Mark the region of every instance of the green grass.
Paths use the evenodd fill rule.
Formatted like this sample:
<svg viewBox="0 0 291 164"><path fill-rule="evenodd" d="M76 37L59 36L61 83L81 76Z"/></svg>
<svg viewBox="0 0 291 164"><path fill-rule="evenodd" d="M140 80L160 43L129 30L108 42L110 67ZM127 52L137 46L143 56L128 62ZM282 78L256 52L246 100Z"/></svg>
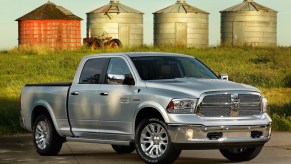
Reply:
<svg viewBox="0 0 291 164"><path fill-rule="evenodd" d="M0 135L23 133L24 131L19 125L18 117L19 117L18 101L21 90L24 85L28 83L59 82L70 82L73 78L78 65L81 58L87 55L121 51L126 52L137 51L166 52L181 53L197 57L210 67L216 73L227 73L231 80L259 87L267 97L269 101L269 112L273 119L273 129L278 130L291 130L291 104L291 48L287 47L260 48L248 47L220 47L201 49L178 47L160 47L142 46L144 47L117 49L110 49L92 50L84 48L74 51L52 51L42 48L35 48L31 49L27 48L15 49L0 52Z"/></svg>

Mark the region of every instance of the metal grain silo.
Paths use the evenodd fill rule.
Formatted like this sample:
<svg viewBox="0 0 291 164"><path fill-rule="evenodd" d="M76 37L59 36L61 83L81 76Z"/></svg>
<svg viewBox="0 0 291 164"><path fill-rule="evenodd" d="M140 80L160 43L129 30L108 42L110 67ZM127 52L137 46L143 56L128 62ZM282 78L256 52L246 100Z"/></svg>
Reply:
<svg viewBox="0 0 291 164"><path fill-rule="evenodd" d="M208 17L209 13L192 6L186 3L185 0L178 0L175 4L158 11L154 13L154 45L184 45L188 47L207 47L209 42L208 36L209 34L209 21Z"/></svg>
<svg viewBox="0 0 291 164"><path fill-rule="evenodd" d="M87 38L92 37L96 37L102 35L105 31L110 37L120 39L123 46L128 46L130 47L143 45L143 13L122 4L117 0L111 0L109 4L87 13Z"/></svg>
<svg viewBox="0 0 291 164"><path fill-rule="evenodd" d="M18 41L20 46L44 46L48 48L57 49L75 49L81 47L81 23L80 23L82 19L78 17L73 14L68 10L60 6L55 5L54 3L49 2L23 16L17 19L18 23Z"/></svg>
<svg viewBox="0 0 291 164"><path fill-rule="evenodd" d="M242 45L263 46L273 46L277 45L277 11L271 9L256 3L252 0L245 0L243 2L220 12L221 14L221 43L225 45L238 45L238 46Z"/></svg>

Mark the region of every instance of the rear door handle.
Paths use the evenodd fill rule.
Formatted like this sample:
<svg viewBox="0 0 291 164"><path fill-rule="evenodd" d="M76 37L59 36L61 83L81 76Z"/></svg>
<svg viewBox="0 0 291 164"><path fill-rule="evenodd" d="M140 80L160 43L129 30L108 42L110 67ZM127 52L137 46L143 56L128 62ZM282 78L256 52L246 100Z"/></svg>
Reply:
<svg viewBox="0 0 291 164"><path fill-rule="evenodd" d="M76 92L71 92L71 95L79 95L79 92L75 91Z"/></svg>
<svg viewBox="0 0 291 164"><path fill-rule="evenodd" d="M99 94L102 96L108 96L110 94L107 92L103 92Z"/></svg>

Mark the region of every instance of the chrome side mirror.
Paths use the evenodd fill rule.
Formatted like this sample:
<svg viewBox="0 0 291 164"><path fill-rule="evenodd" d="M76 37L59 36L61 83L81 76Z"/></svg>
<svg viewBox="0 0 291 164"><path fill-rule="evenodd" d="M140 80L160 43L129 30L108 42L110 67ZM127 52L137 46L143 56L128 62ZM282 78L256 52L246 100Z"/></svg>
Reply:
<svg viewBox="0 0 291 164"><path fill-rule="evenodd" d="M229 79L227 74L220 74L219 77L221 80L227 80L228 82Z"/></svg>
<svg viewBox="0 0 291 164"><path fill-rule="evenodd" d="M133 75L128 74L124 75L120 74L107 74L107 80L108 84L117 85L135 85L135 82L132 76Z"/></svg>
<svg viewBox="0 0 291 164"><path fill-rule="evenodd" d="M125 77L125 75L111 74L107 74L107 80L108 84L115 85L122 85L124 81Z"/></svg>

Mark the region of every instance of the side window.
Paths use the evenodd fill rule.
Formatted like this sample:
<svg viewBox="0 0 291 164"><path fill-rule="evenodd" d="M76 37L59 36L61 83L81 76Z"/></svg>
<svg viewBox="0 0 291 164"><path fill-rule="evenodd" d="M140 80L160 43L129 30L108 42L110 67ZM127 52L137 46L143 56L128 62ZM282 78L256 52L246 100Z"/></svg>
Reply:
<svg viewBox="0 0 291 164"><path fill-rule="evenodd" d="M100 80L100 77L103 71L104 67L104 66L106 63L106 59L104 58L94 58L96 59L91 59L86 62L82 71L80 77L79 83L82 84L99 84Z"/></svg>
<svg viewBox="0 0 291 164"><path fill-rule="evenodd" d="M133 82L135 81L127 81L130 80L134 80L131 78L131 79L127 77L131 77L131 75L129 68L125 61L121 58L111 58L110 62L109 62L107 71L106 80L107 84L114 85L124 85L125 83L129 83L128 84Z"/></svg>
<svg viewBox="0 0 291 164"><path fill-rule="evenodd" d="M107 74L122 75L124 75L131 74L127 64L126 63L122 58L111 58L111 59L108 66Z"/></svg>

